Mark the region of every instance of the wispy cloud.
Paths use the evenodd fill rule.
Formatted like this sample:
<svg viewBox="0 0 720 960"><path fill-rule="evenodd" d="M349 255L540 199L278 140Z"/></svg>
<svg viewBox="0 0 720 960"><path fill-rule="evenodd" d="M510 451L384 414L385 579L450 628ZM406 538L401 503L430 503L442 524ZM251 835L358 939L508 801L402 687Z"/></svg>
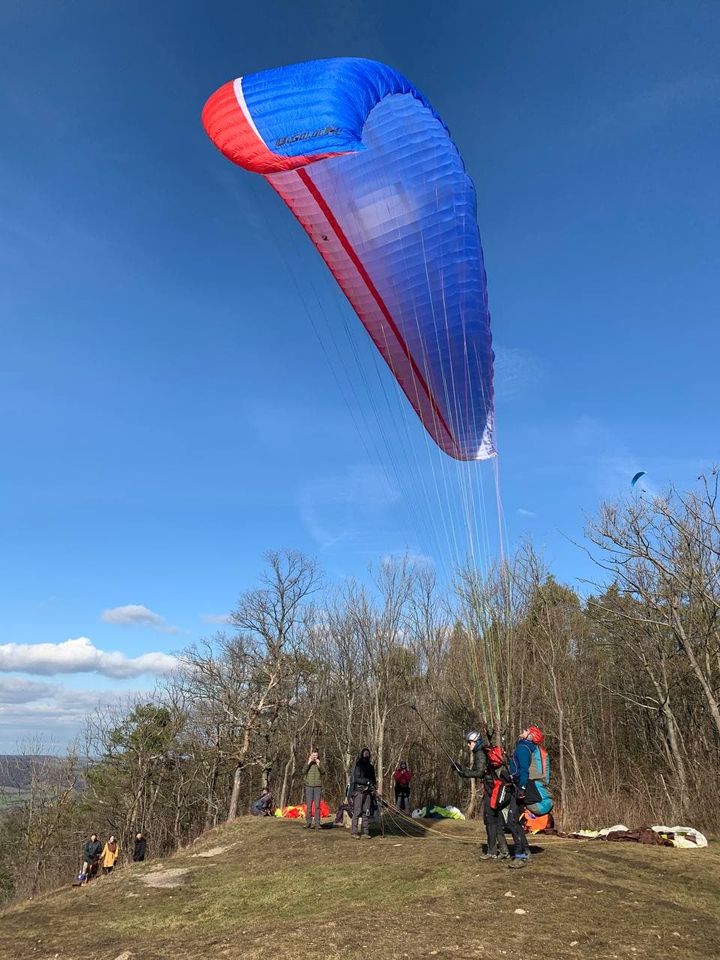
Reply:
<svg viewBox="0 0 720 960"><path fill-rule="evenodd" d="M145 674L164 674L173 670L177 659L163 652L151 652L131 659L119 652L108 652L98 649L86 636L55 643L19 644L12 643L0 644L0 672L22 672L38 675L50 675L84 673L97 673L114 679L124 679Z"/></svg>
<svg viewBox="0 0 720 960"><path fill-rule="evenodd" d="M53 684L16 677L0 677L0 704L5 705L30 703L47 697L54 693L56 688Z"/></svg>
<svg viewBox="0 0 720 960"><path fill-rule="evenodd" d="M429 555L419 551L409 550L386 553L382 558L381 565L392 565L404 561L410 566L432 568L436 567L435 560Z"/></svg>
<svg viewBox="0 0 720 960"><path fill-rule="evenodd" d="M645 131L665 121L670 114L680 109L686 109L693 104L701 102L720 93L720 76L690 75L657 83L617 104L611 109L596 116L584 132L584 137L592 141L610 139Z"/></svg>
<svg viewBox="0 0 720 960"><path fill-rule="evenodd" d="M143 627L150 627L165 633L179 633L179 627L168 625L161 615L140 604L129 604L103 610L101 620L105 623Z"/></svg>
<svg viewBox="0 0 720 960"><path fill-rule="evenodd" d="M109 691L67 689L59 684L37 684L36 696L25 701L0 698L0 752L15 752L30 738L38 738L47 752L53 752L57 749L62 749L78 735L88 715L108 700ZM122 696L131 698L135 695L134 691L124 690ZM9 678L10 683L22 683L18 678ZM39 690L42 685L46 688L45 692Z"/></svg>
<svg viewBox="0 0 720 960"><path fill-rule="evenodd" d="M203 622L214 625L226 625L230 623L230 614L203 614L201 618Z"/></svg>
<svg viewBox="0 0 720 960"><path fill-rule="evenodd" d="M367 546L374 535L373 529L380 524L386 516L388 509L401 499L400 494L387 478L382 469L364 464L348 467L344 472L309 481L301 491L300 504L302 519L310 534L322 550L341 543Z"/></svg>
<svg viewBox="0 0 720 960"><path fill-rule="evenodd" d="M524 517L533 518L537 518L537 513L533 511L529 510L525 508L519 507L517 510L517 514Z"/></svg>
<svg viewBox="0 0 720 960"><path fill-rule="evenodd" d="M541 380L543 371L542 365L539 359L529 352L516 347L507 347L500 344L495 344L494 388L496 401L504 402L523 395Z"/></svg>
<svg viewBox="0 0 720 960"><path fill-rule="evenodd" d="M635 489L652 497L661 492L671 484L688 487L694 482L699 474L709 469L709 461L698 457L674 457L658 455L654 450L644 451L634 448L624 440L616 427L596 417L581 416L544 437L548 451L547 466L542 469L544 473L569 477L591 487L598 496L604 499L632 494L631 482L634 475L642 470L647 472Z"/></svg>

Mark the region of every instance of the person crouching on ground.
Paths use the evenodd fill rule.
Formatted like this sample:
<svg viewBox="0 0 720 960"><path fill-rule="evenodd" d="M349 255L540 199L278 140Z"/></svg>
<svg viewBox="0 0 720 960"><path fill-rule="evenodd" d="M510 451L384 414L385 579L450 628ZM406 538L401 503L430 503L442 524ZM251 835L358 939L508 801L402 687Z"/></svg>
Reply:
<svg viewBox="0 0 720 960"><path fill-rule="evenodd" d="M105 875L112 873L120 852L118 843L112 834L109 839L105 844L102 850L101 858L102 870Z"/></svg>
<svg viewBox="0 0 720 960"><path fill-rule="evenodd" d="M361 836L358 830L358 822L362 817L362 838L369 838L369 820L373 796L376 784L376 774L369 749L364 748L357 760L351 777L352 814L351 837L357 839Z"/></svg>
<svg viewBox="0 0 720 960"><path fill-rule="evenodd" d="M313 827L319 830L321 825L322 773L319 758L319 751L313 747L309 755L304 778L306 807L306 829ZM313 804L314 806L314 822L313 819Z"/></svg>
<svg viewBox="0 0 720 960"><path fill-rule="evenodd" d="M410 786L412 775L405 761L400 761L398 767L393 774L394 788L396 808L399 810L409 812L410 808L409 798L410 796Z"/></svg>
<svg viewBox="0 0 720 960"><path fill-rule="evenodd" d="M263 789L259 798L252 802L250 809L250 814L254 816L274 816L275 806L272 791L266 785Z"/></svg>
<svg viewBox="0 0 720 960"><path fill-rule="evenodd" d="M480 859L487 860L509 859L509 853L504 835L504 821L502 808L493 807L492 800L496 777L488 759L488 752L490 745L477 730L466 733L466 745L470 762L468 767L461 767L458 763L453 766L461 778L479 780L483 786L484 794L482 802L483 816L487 837L487 851Z"/></svg>

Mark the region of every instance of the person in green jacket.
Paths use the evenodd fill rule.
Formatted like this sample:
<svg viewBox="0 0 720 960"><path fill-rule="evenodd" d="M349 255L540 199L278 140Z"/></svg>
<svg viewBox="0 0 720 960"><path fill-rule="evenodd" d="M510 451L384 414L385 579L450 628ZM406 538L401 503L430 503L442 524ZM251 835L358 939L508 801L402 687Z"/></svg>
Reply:
<svg viewBox="0 0 720 960"><path fill-rule="evenodd" d="M320 829L321 821L321 814L320 809L322 790L322 776L318 750L313 748L310 753L307 764L304 781L305 787L306 813L306 828ZM312 817L313 803L314 805L314 823Z"/></svg>

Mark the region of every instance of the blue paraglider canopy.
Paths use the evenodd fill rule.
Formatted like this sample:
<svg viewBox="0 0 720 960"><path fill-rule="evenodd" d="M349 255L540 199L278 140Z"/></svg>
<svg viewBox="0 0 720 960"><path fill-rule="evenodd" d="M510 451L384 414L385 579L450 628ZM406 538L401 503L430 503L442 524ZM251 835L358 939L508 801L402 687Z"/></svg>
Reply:
<svg viewBox="0 0 720 960"><path fill-rule="evenodd" d="M646 471L639 471L633 476L631 483L631 487L634 487L640 478L646 475Z"/></svg>
<svg viewBox="0 0 720 960"><path fill-rule="evenodd" d="M475 189L449 132L424 96L404 77L386 65L366 59L336 58L297 64L245 75L224 85L210 97L202 113L206 131L221 152L240 167L262 174L290 208L326 263L430 435L442 450L458 460L480 460L494 456L493 356L485 268L478 227Z"/></svg>

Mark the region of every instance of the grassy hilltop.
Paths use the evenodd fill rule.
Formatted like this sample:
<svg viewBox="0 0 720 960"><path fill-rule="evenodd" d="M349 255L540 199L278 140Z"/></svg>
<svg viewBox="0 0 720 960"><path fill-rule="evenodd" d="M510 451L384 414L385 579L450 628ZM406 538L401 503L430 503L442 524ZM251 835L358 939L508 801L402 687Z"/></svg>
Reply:
<svg viewBox="0 0 720 960"><path fill-rule="evenodd" d="M165 860L125 866L113 876L97 880L87 888L65 888L0 914L0 959L7 960L195 960L199 958L284 958L296 960L366 957L370 960L423 957L454 958L509 956L515 960L560 960L564 958L717 958L720 954L720 852L715 846L699 851L542 838L533 843L534 858L526 871L511 871L499 864L478 861L482 826L475 823L443 823L403 832L386 821L386 836L352 843L346 830L327 828L316 834L295 822L246 818L209 832L193 846Z"/></svg>

